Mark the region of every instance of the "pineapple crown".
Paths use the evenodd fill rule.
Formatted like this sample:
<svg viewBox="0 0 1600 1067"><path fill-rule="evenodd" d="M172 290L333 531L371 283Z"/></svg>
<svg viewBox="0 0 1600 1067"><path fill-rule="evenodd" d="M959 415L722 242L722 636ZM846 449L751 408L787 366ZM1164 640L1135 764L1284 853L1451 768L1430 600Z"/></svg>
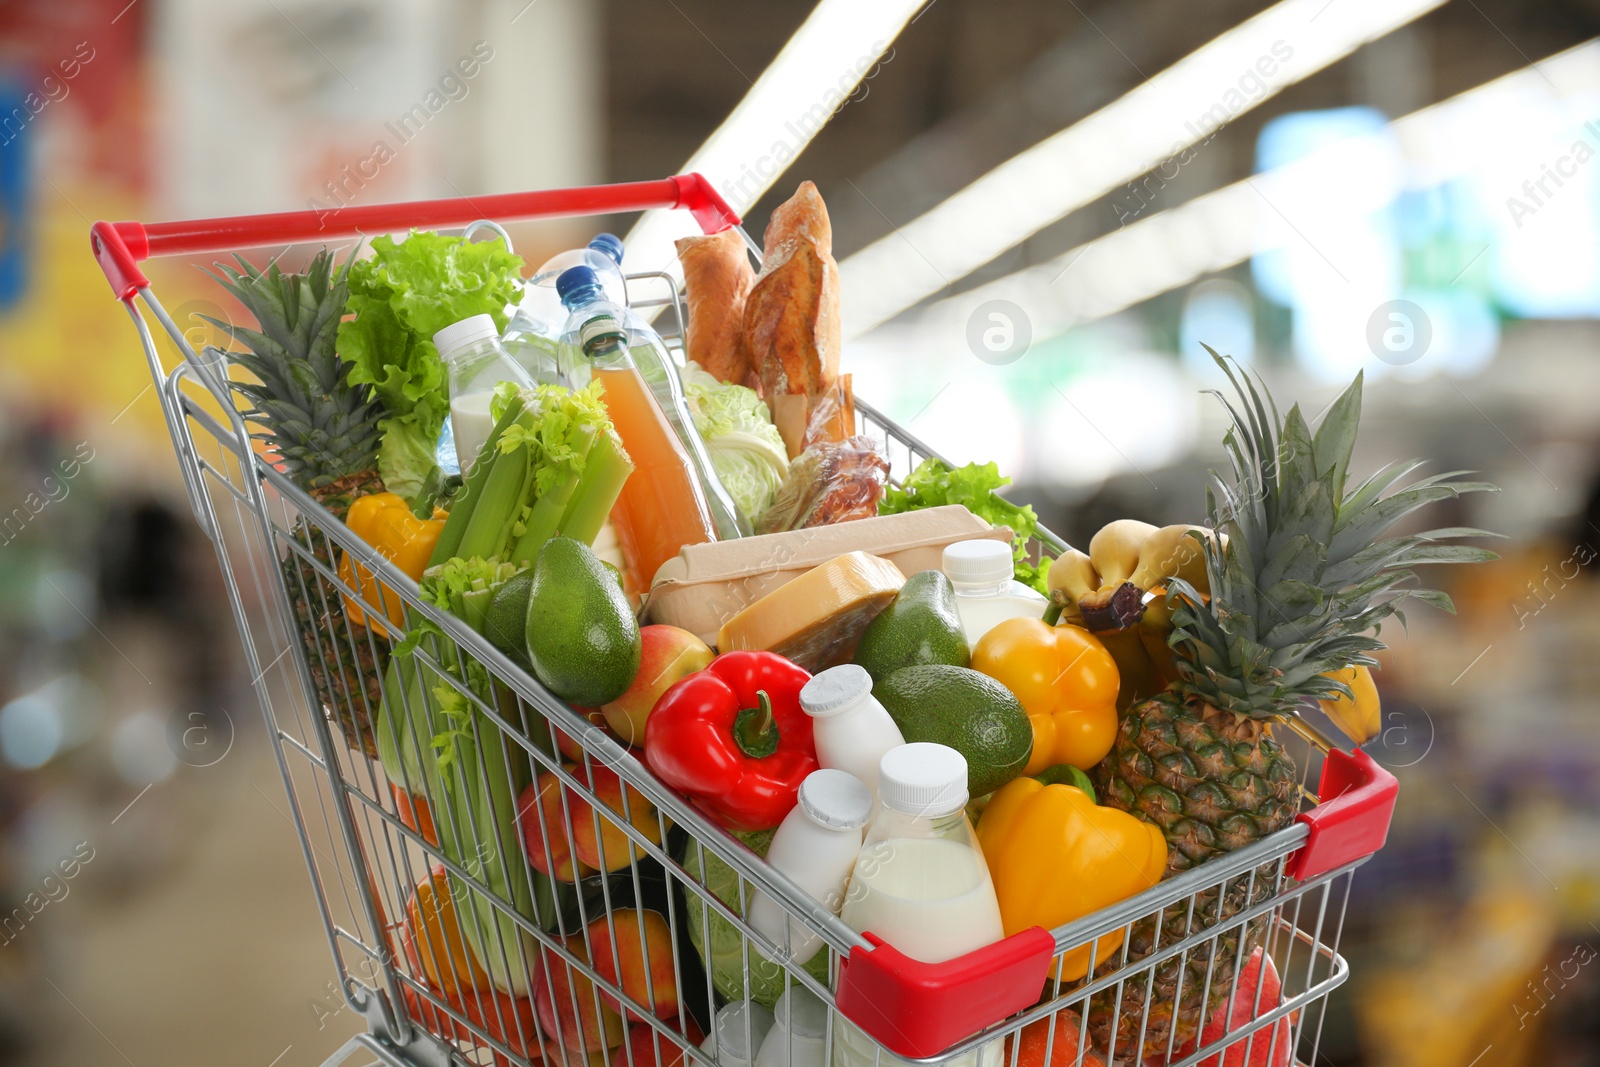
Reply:
<svg viewBox="0 0 1600 1067"><path fill-rule="evenodd" d="M1207 494L1208 524L1224 538L1198 538L1204 550L1210 600L1181 579L1170 582L1179 694L1256 720L1293 714L1301 699L1349 696L1348 686L1324 674L1355 664L1375 666L1371 653L1385 647L1376 630L1390 615L1406 621L1400 605L1409 597L1453 613L1451 598L1441 591L1414 587L1417 564L1485 562L1498 556L1480 547L1444 543L1455 538L1496 536L1475 528L1449 527L1403 536L1383 537L1396 523L1423 506L1474 491L1496 491L1490 483L1454 480L1461 470L1402 484L1422 461L1388 465L1356 485L1347 478L1360 415L1363 377L1360 373L1331 406L1313 433L1297 404L1282 418L1263 382L1260 390L1240 365L1206 347L1232 384L1237 402L1211 390L1228 411L1232 424L1224 439L1233 478L1210 472Z"/></svg>
<svg viewBox="0 0 1600 1067"><path fill-rule="evenodd" d="M375 469L385 410L368 385L348 381L348 368L335 351L337 331L345 310L353 252L335 273L332 252L324 248L313 258L304 273L282 273L275 260L263 271L236 254L239 271L220 263L212 276L239 300L255 318L260 329L252 329L206 316L201 316L249 351L225 353L228 358L254 375L257 382L234 381L234 387L250 406L241 416L266 430L251 436L272 446L281 458L286 475L314 495L349 478L362 476Z"/></svg>

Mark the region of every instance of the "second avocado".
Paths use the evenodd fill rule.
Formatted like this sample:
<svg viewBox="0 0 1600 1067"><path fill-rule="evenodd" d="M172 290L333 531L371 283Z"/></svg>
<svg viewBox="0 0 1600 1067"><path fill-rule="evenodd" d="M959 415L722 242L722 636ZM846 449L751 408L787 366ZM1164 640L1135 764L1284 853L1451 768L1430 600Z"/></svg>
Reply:
<svg viewBox="0 0 1600 1067"><path fill-rule="evenodd" d="M535 562L528 598L525 628L526 650L535 676L556 695L577 706L597 707L621 696L632 682L641 661L641 638L638 624L616 579L586 544L560 535L544 543Z"/></svg>
<svg viewBox="0 0 1600 1067"><path fill-rule="evenodd" d="M968 667L969 649L956 607L954 590L948 578L939 570L925 570L912 575L888 607L875 618L863 635L855 655L855 662L867 670L876 685L895 671L905 667L932 664Z"/></svg>

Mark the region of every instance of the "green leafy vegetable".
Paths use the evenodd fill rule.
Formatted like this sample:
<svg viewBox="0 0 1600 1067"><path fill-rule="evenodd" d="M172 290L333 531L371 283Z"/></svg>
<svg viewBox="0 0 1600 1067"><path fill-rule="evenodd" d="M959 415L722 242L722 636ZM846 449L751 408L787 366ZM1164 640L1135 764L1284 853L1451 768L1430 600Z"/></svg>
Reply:
<svg viewBox="0 0 1600 1067"><path fill-rule="evenodd" d="M339 325L338 354L351 365L350 382L371 384L388 411L379 453L379 469L387 488L409 499L419 494L434 463L436 443L449 407L448 373L431 339L436 331L476 314L489 313L501 330L506 324L505 307L515 299L520 287L521 258L508 251L502 238L469 243L461 237L414 231L401 242L383 234L372 241L373 258L357 261L351 270L346 310L356 316Z"/></svg>
<svg viewBox="0 0 1600 1067"><path fill-rule="evenodd" d="M1036 566L1027 559L1026 543L1038 529L1038 519L1031 506L1014 504L1000 496L996 490L1009 484L1011 479L1000 474L996 463L972 464L953 469L936 458L928 458L918 465L901 486L889 488L879 506L879 514L891 514L932 507L956 504L964 505L975 515L993 525L1008 526L1013 532L1014 575L1016 580L1048 595L1046 580L1050 561L1046 557Z"/></svg>
<svg viewBox="0 0 1600 1067"><path fill-rule="evenodd" d="M783 438L771 421L768 408L755 391L740 385L723 383L691 361L683 372L683 384L695 426L704 440L713 466L724 487L754 527L772 503L790 467Z"/></svg>

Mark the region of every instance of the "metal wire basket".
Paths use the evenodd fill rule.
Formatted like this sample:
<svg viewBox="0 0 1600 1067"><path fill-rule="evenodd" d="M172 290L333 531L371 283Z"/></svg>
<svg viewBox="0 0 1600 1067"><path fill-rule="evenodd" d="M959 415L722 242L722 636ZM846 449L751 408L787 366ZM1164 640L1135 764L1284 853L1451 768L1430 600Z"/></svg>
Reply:
<svg viewBox="0 0 1600 1067"><path fill-rule="evenodd" d="M1326 998L1349 974L1337 946L1352 869L1383 844L1395 783L1368 759L1296 738L1306 814L1286 830L1052 932L1035 929L944 964L923 964L855 931L658 781L629 750L557 698L465 624L421 599L414 584L290 481L252 445L222 362L192 348L137 266L146 257L327 241L418 226L463 227L472 221L682 207L709 233L739 223L704 179L691 174L657 182L187 223L96 223L92 248L138 331L197 521L214 545L283 780L345 1003L369 1023L329 1064L360 1054L399 1067L468 1063L675 1067L685 1061L734 1067L873 1067L913 1058L940 1067L1067 1067L1078 1062L1219 1063L1222 1048L1246 1043L1253 1063L1315 1062ZM465 759L519 787L516 812L497 811L493 798L440 795L422 778L392 782L361 750L371 742L420 758L432 739L409 736L411 716L373 706L378 689L391 705L454 696ZM767 1008L810 994L820 1005L822 1032L761 1041L762 1015L753 1009L708 1044L718 1007L747 1000ZM1151 1019L1203 974L1205 1010L1221 1004L1229 1021L1184 1047L1172 1026L1158 1048L1149 1039ZM898 481L933 450L869 404L857 402L859 429L883 442ZM768 895L823 947L807 964L748 921L755 894ZM641 278L676 315L663 332L681 336L682 306L668 276ZM1085 1021L1111 1013L1110 1045L1096 1053ZM184 358L165 373L148 315ZM1101 965L1080 979L1065 970L1068 954L1086 948ZM1247 958L1259 947L1276 962L1282 992ZM375 575L377 586L341 579L343 556ZM477 841L472 856L440 845L441 838ZM329 722L336 709L359 735L349 739ZM1063 544L1044 531L1039 548L1059 553ZM370 625L342 625L358 605ZM1304 786L1320 772L1322 802Z"/></svg>

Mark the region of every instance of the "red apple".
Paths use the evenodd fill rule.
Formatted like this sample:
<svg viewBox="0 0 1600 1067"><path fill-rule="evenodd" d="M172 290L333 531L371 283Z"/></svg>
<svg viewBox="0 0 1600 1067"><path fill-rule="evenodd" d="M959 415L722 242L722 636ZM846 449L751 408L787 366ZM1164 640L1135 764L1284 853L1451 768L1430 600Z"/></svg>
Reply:
<svg viewBox="0 0 1600 1067"><path fill-rule="evenodd" d="M686 675L706 668L715 656L712 650L694 634L674 626L657 624L642 627L640 631L642 647L640 666L633 682L621 697L603 707L605 718L613 731L627 744L637 746L643 743L646 721L660 695L673 684Z"/></svg>
<svg viewBox="0 0 1600 1067"><path fill-rule="evenodd" d="M1272 959L1257 947L1241 972L1232 997L1227 1004L1219 1005L1208 1019L1201 1033L1198 1047L1191 1039L1178 1052L1176 1058L1181 1059L1193 1053L1196 1048L1210 1045L1278 1007L1282 1000L1280 979ZM1292 1060L1293 1020L1298 1013L1292 1013L1275 1024L1238 1039L1221 1053L1204 1059L1198 1067L1288 1067Z"/></svg>
<svg viewBox="0 0 1600 1067"><path fill-rule="evenodd" d="M604 807L597 818L594 808L583 794L565 785L555 773L545 772L525 789L517 805L528 860L535 869L555 879L570 882L603 868L609 872L628 866L638 855L621 826L626 810L628 823L654 844L661 844L662 827L655 808L639 790L625 785L615 771L597 763L586 769L579 765L567 765L567 771L587 783Z"/></svg>

